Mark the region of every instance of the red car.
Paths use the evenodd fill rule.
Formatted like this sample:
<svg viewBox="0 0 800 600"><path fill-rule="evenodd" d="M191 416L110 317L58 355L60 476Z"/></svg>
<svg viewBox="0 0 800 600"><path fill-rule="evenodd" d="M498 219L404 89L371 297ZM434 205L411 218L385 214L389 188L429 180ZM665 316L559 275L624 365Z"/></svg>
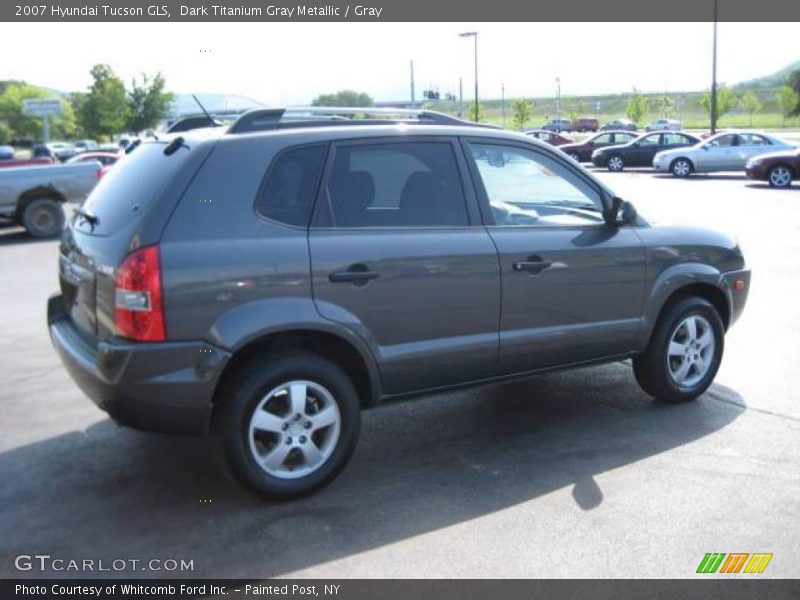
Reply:
<svg viewBox="0 0 800 600"><path fill-rule="evenodd" d="M11 168L18 167L22 167L39 166L50 165L54 162L52 158L42 157L41 158L21 159L16 159L0 160L0 167L7 167Z"/></svg>
<svg viewBox="0 0 800 600"><path fill-rule="evenodd" d="M628 143L638 136L636 132L619 130L617 131L607 131L599 133L588 138L582 142L578 142L561 145L559 148L574 160L578 162L590 162L592 153L596 149L601 147Z"/></svg>
<svg viewBox="0 0 800 600"><path fill-rule="evenodd" d="M524 134L535 138L555 146L561 146L565 144L573 143L573 140L562 135L556 132L542 129L536 129L534 130L529 130L524 132Z"/></svg>
<svg viewBox="0 0 800 600"><path fill-rule="evenodd" d="M800 148L786 151L758 155L747 162L745 171L746 175L750 178L768 182L771 187L780 188L787 188L791 186L792 180L800 175Z"/></svg>
<svg viewBox="0 0 800 600"><path fill-rule="evenodd" d="M120 157L118 154L106 152L85 152L77 155L68 160L67 163L86 162L95 161L93 162L98 162L102 165L100 170L98 173L98 179L102 178L105 174L115 163Z"/></svg>

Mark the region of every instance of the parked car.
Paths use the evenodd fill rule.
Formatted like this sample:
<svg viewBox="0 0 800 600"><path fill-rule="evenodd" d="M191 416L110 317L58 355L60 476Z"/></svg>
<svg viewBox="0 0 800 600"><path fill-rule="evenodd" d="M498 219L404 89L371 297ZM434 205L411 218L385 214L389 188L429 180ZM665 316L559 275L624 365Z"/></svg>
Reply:
<svg viewBox="0 0 800 600"><path fill-rule="evenodd" d="M76 148L72 145L66 142L52 142L47 144L47 146L51 151L54 158L62 162L64 162L77 154Z"/></svg>
<svg viewBox="0 0 800 600"><path fill-rule="evenodd" d="M22 225L31 236L42 238L57 236L63 228L65 217L63 207L64 202L83 202L96 184L100 176L100 165L96 162L74 164L61 164L0 169L0 218L10 222Z"/></svg>
<svg viewBox="0 0 800 600"><path fill-rule="evenodd" d="M590 162L593 151L599 148L614 145L624 144L631 141L637 137L636 133L628 131L608 131L598 133L582 142L575 142L562 145L558 147L572 159L578 162Z"/></svg>
<svg viewBox="0 0 800 600"><path fill-rule="evenodd" d="M659 119L654 122L646 126L646 131L680 131L682 128L681 122L677 120L673 119Z"/></svg>
<svg viewBox="0 0 800 600"><path fill-rule="evenodd" d="M0 161L9 161L15 159L15 151L12 146L4 145L0 145Z"/></svg>
<svg viewBox="0 0 800 600"><path fill-rule="evenodd" d="M573 122L569 119L557 118L559 119L553 119L544 124L541 129L557 132L571 132L573 129Z"/></svg>
<svg viewBox="0 0 800 600"><path fill-rule="evenodd" d="M725 332L742 314L751 277L735 239L707 229L650 225L633 207L558 150L524 135L483 127L425 111L416 124L342 120L321 128L314 119L285 128L256 111L242 115L229 129L206 129L142 142L100 182L62 237L59 266L61 292L48 299L47 316L51 338L70 375L89 397L118 422L147 430L200 434L210 426L218 431L231 470L244 485L269 497L287 498L308 493L333 480L351 457L359 435L361 411L393 399L579 365L632 359L635 378L649 394L669 402L690 401L708 389L721 362Z"/></svg>
<svg viewBox="0 0 800 600"><path fill-rule="evenodd" d="M709 130L701 134L701 139L706 139L714 135L721 133L726 133L730 131L732 131L728 129L717 129L714 133L710 130Z"/></svg>
<svg viewBox="0 0 800 600"><path fill-rule="evenodd" d="M47 158L51 159L51 162L55 162L55 157L51 149L45 144L36 144L32 146L31 153L32 158Z"/></svg>
<svg viewBox="0 0 800 600"><path fill-rule="evenodd" d="M770 134L750 131L742 131L735 133L721 133L701 141L691 147L668 150L656 154L653 160L653 169L663 172L670 172L677 177L687 177L693 173L724 171L743 171L748 160L758 155L793 148L790 144Z"/></svg>
<svg viewBox="0 0 800 600"><path fill-rule="evenodd" d="M583 117L575 120L573 124L573 130L580 132L594 132L598 131L599 127L599 122L597 118L589 117Z"/></svg>
<svg viewBox="0 0 800 600"><path fill-rule="evenodd" d="M602 131L614 130L633 131L637 131L638 127L632 120L625 118L611 120L599 129Z"/></svg>
<svg viewBox="0 0 800 600"><path fill-rule="evenodd" d="M573 140L567 137L553 131L538 129L524 131L527 136L540 140L554 146L559 146L573 142Z"/></svg>
<svg viewBox="0 0 800 600"><path fill-rule="evenodd" d="M79 140L74 143L74 147L77 153L82 153L97 150L98 146L97 142L93 140Z"/></svg>
<svg viewBox="0 0 800 600"><path fill-rule="evenodd" d="M778 188L787 188L791 186L793 179L800 176L800 149L795 148L791 149L759 155L748 160L745 170L747 177L758 180L768 181L770 186Z"/></svg>
<svg viewBox="0 0 800 600"><path fill-rule="evenodd" d="M67 161L68 164L83 162L90 162L94 161L100 163L101 167L97 178L102 178L106 173L117 161L120 157L120 154L105 152L87 152L78 155L72 158Z"/></svg>
<svg viewBox="0 0 800 600"><path fill-rule="evenodd" d="M620 171L627 167L639 167L652 166L655 155L659 152L671 149L691 146L701 141L697 136L683 132L655 132L643 134L632 141L620 146L608 146L594 151L591 158L593 165L601 167L606 167L612 171Z"/></svg>

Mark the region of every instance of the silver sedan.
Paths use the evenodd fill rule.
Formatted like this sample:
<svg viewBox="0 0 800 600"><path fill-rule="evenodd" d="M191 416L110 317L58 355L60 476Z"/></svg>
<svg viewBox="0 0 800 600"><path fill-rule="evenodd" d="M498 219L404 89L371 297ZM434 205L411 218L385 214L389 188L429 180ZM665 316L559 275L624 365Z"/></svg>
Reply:
<svg viewBox="0 0 800 600"><path fill-rule="evenodd" d="M753 131L728 131L713 136L693 146L660 152L656 154L653 160L653 166L656 171L670 172L677 177L687 177L694 172L743 171L748 160L757 155L783 150L794 147L787 142L769 134Z"/></svg>

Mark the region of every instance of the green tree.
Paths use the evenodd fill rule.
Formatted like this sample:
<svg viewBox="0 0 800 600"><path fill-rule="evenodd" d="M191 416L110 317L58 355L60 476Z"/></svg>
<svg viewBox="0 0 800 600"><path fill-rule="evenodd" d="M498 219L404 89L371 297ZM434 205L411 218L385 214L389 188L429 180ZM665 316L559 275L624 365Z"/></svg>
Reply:
<svg viewBox="0 0 800 600"><path fill-rule="evenodd" d="M52 98L53 94L44 89L22 83L13 83L6 86L0 97L0 122L5 123L6 133L10 139L20 139L37 140L41 139L43 129L42 118L26 115L24 111L24 101L28 99L41 99ZM69 102L62 102L63 111L61 115L54 115L49 118L51 137L71 137L76 131L75 115Z"/></svg>
<svg viewBox="0 0 800 600"><path fill-rule="evenodd" d="M97 64L90 71L93 82L81 103L80 122L82 130L89 136L97 139L109 138L115 134L125 131L129 115L129 108L124 85L121 79L115 75L109 65Z"/></svg>
<svg viewBox="0 0 800 600"><path fill-rule="evenodd" d="M791 87L794 91L796 96L800 99L800 69L796 69L790 73L787 79L787 85ZM800 114L800 100L796 105L793 114Z"/></svg>
<svg viewBox="0 0 800 600"><path fill-rule="evenodd" d="M511 105L512 113L512 122L516 128L522 130L530 120L533 112L530 102L525 99L521 98L513 101Z"/></svg>
<svg viewBox="0 0 800 600"><path fill-rule="evenodd" d="M735 90L721 83L717 88L717 120L719 120L739 104L739 98ZM711 95L710 90L706 90L701 99L701 103L704 109L710 116L711 112Z"/></svg>
<svg viewBox="0 0 800 600"><path fill-rule="evenodd" d="M127 124L127 130L138 134L142 131L153 128L166 116L173 98L173 94L165 90L165 81L159 72L152 80L144 73L140 84L134 77L131 83L131 87L127 94L127 102L129 113Z"/></svg>
<svg viewBox="0 0 800 600"><path fill-rule="evenodd" d="M648 107L645 97L634 87L625 110L625 115L635 123L640 123L641 121L647 113Z"/></svg>
<svg viewBox="0 0 800 600"><path fill-rule="evenodd" d="M793 114L798 107L798 96L792 87L786 85L779 87L777 94L777 100L779 108L783 117L783 126L785 126L787 117Z"/></svg>
<svg viewBox="0 0 800 600"><path fill-rule="evenodd" d="M482 122L486 121L484 109L484 104L481 102L478 103L478 110L477 121L476 118L475 101L468 103L463 114L463 118L471 120L478 122Z"/></svg>
<svg viewBox="0 0 800 600"><path fill-rule="evenodd" d="M749 127L752 127L752 119L753 113L760 111L763 106L756 94L752 90L748 90L741 96L741 106L749 114Z"/></svg>
<svg viewBox="0 0 800 600"><path fill-rule="evenodd" d="M650 98L648 103L650 110L653 114L661 116L663 118L668 118L674 114L675 105L673 100L667 93Z"/></svg>
<svg viewBox="0 0 800 600"><path fill-rule="evenodd" d="M358 92L351 90L342 90L335 93L329 94L321 94L311 102L313 106L330 107L371 107L374 103L372 98L367 94L363 92Z"/></svg>

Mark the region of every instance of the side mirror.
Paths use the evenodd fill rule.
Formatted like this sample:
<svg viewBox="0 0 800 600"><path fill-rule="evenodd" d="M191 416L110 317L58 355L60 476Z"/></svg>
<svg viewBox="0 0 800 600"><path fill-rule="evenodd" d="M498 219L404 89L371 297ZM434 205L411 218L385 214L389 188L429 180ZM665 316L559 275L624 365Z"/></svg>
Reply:
<svg viewBox="0 0 800 600"><path fill-rule="evenodd" d="M616 196L612 198L611 207L604 212L604 219L607 224L616 226L625 225L632 225L636 223L638 217L638 213L633 205L619 197Z"/></svg>
<svg viewBox="0 0 800 600"><path fill-rule="evenodd" d="M703 150L708 151L710 148L709 144L704 144L702 147Z"/></svg>

